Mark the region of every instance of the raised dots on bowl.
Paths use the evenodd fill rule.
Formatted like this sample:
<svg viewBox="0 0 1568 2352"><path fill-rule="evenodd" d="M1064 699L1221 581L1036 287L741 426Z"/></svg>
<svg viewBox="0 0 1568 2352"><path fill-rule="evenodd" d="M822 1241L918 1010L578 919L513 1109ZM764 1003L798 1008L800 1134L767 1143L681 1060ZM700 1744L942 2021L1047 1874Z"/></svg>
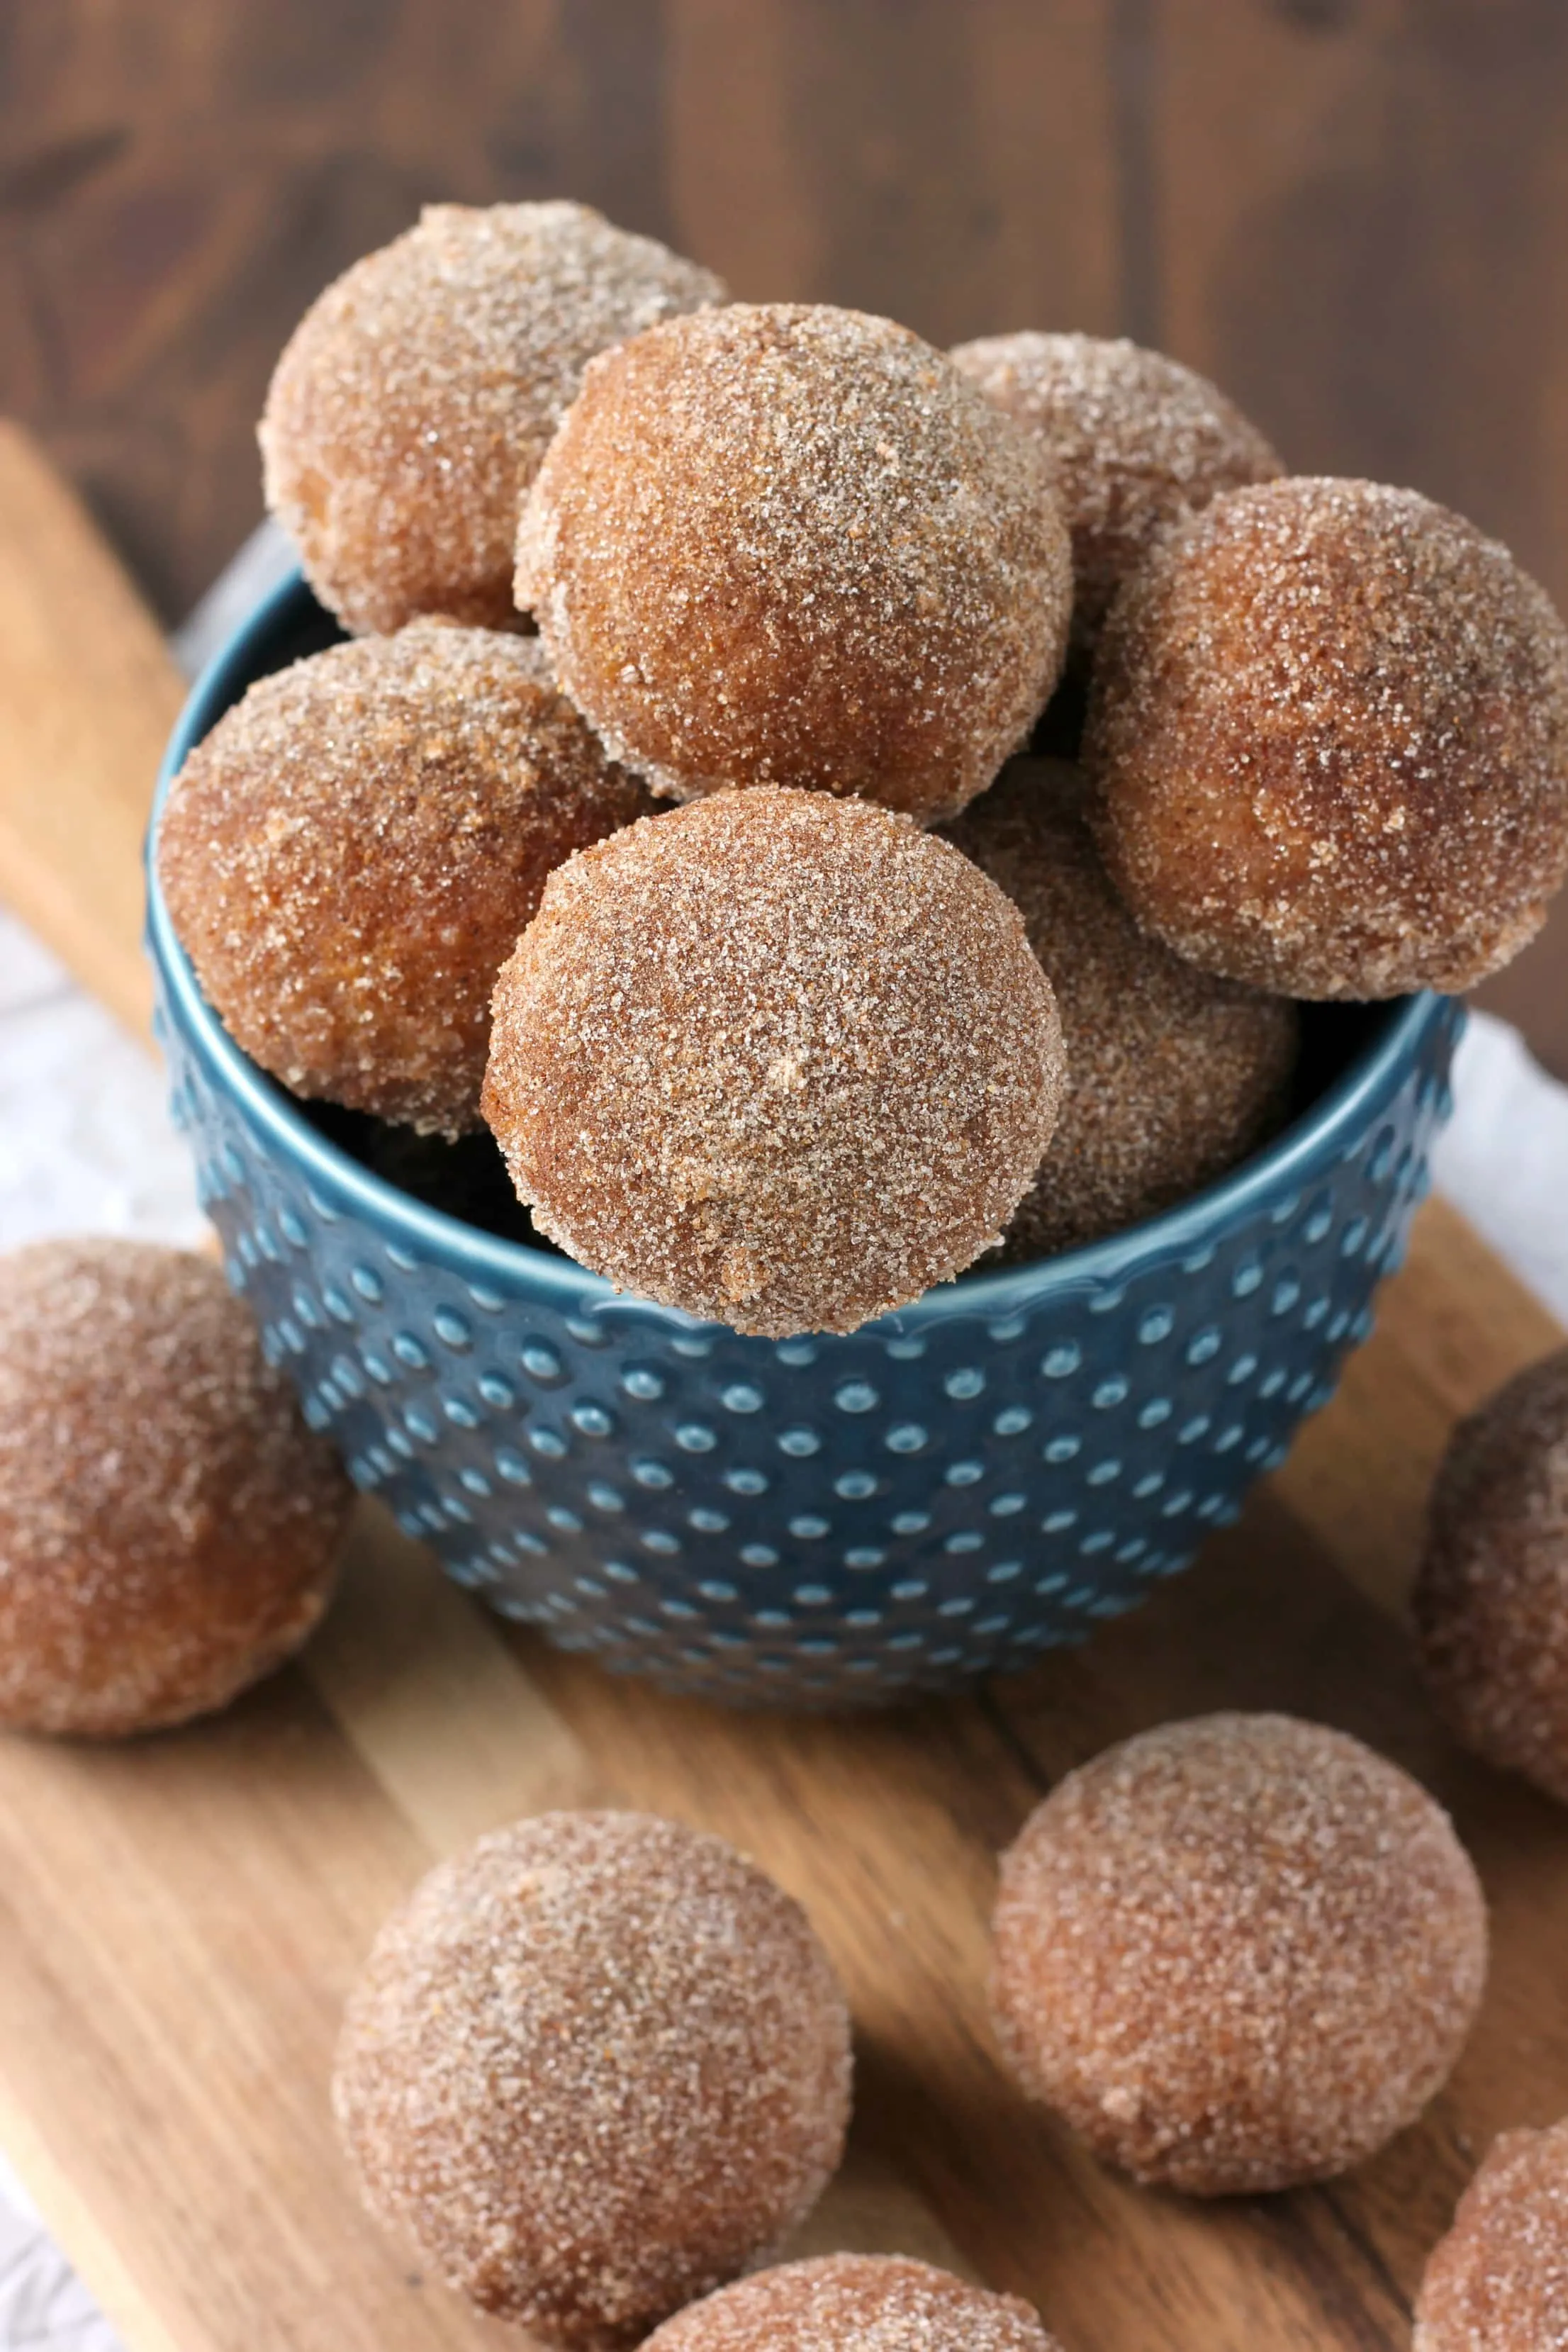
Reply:
<svg viewBox="0 0 1568 2352"><path fill-rule="evenodd" d="M788 1368L808 1368L816 1361L819 1350L816 1343L809 1339L800 1338L776 1343L774 1349L775 1360Z"/></svg>
<svg viewBox="0 0 1568 2352"><path fill-rule="evenodd" d="M634 1366L626 1370L621 1375L621 1386L626 1393L640 1402L657 1402L666 1394L666 1381L661 1375L645 1367Z"/></svg>
<svg viewBox="0 0 1568 2352"><path fill-rule="evenodd" d="M322 1303L328 1315L340 1324L352 1327L357 1320L355 1310L344 1294L334 1284L323 1284L321 1294Z"/></svg>
<svg viewBox="0 0 1568 2352"><path fill-rule="evenodd" d="M679 1332L670 1338L668 1343L673 1353L688 1360L703 1361L710 1357L715 1342L712 1335L705 1330Z"/></svg>
<svg viewBox="0 0 1568 2352"><path fill-rule="evenodd" d="M795 1426L780 1431L776 1441L779 1450L793 1459L805 1459L814 1456L821 1451L823 1442L820 1433L814 1429L804 1426Z"/></svg>
<svg viewBox="0 0 1568 2352"><path fill-rule="evenodd" d="M840 1497L848 1500L863 1500L873 1496L878 1491L879 1483L875 1474L863 1470L850 1470L840 1474L833 1482L834 1493Z"/></svg>
<svg viewBox="0 0 1568 2352"><path fill-rule="evenodd" d="M587 1500L595 1509L607 1514L621 1513L626 1507L626 1498L619 1489L602 1481L591 1480L584 1490Z"/></svg>
<svg viewBox="0 0 1568 2352"><path fill-rule="evenodd" d="M848 1414L857 1415L875 1411L880 1402L879 1392L869 1383L859 1380L841 1383L834 1391L834 1402L838 1410Z"/></svg>
<svg viewBox="0 0 1568 2352"><path fill-rule="evenodd" d="M761 1570L777 1567L780 1556L773 1547L759 1543L749 1543L742 1548L739 1556L746 1566Z"/></svg>
<svg viewBox="0 0 1568 2352"><path fill-rule="evenodd" d="M436 1334L445 1346L456 1351L465 1351L472 1346L472 1333L467 1320L453 1309L443 1307L437 1309L432 1319Z"/></svg>
<svg viewBox="0 0 1568 2352"><path fill-rule="evenodd" d="M983 1460L964 1459L951 1464L944 1474L944 1483L950 1486L962 1488L979 1483L986 1475L986 1465Z"/></svg>
<svg viewBox="0 0 1568 2352"><path fill-rule="evenodd" d="M420 1405L405 1406L403 1415L404 1427L410 1436L424 1444L432 1446L437 1443L440 1433L438 1427L432 1415Z"/></svg>
<svg viewBox="0 0 1568 2352"><path fill-rule="evenodd" d="M994 1416L992 1425L994 1433L1001 1437L1007 1438L1022 1434L1033 1425L1034 1414L1029 1407L1022 1405L1014 1405L1004 1408Z"/></svg>
<svg viewBox="0 0 1568 2352"><path fill-rule="evenodd" d="M1005 1517L1016 1515L1027 1507L1028 1496L1022 1492L1013 1491L995 1496L990 1502L987 1509L993 1517Z"/></svg>
<svg viewBox="0 0 1568 2352"><path fill-rule="evenodd" d="M516 1405L517 1392L511 1382L498 1373L488 1371L480 1375L477 1383L478 1392L486 1404L500 1412L508 1412Z"/></svg>
<svg viewBox="0 0 1568 2352"><path fill-rule="evenodd" d="M1048 1380L1067 1379L1078 1371L1082 1360L1081 1350L1076 1342L1068 1341L1055 1345L1047 1351L1040 1362L1040 1372Z"/></svg>
<svg viewBox="0 0 1568 2352"><path fill-rule="evenodd" d="M581 1433L591 1438L602 1440L614 1435L616 1427L614 1417L604 1406L589 1399L574 1404L570 1409L568 1416L574 1427Z"/></svg>
<svg viewBox="0 0 1568 2352"><path fill-rule="evenodd" d="M850 1570L862 1572L873 1570L882 1566L887 1559L886 1549L879 1547L862 1546L851 1548L844 1553L844 1565Z"/></svg>
<svg viewBox="0 0 1568 2352"><path fill-rule="evenodd" d="M960 1556L983 1549L985 1538L978 1529L963 1529L953 1533L944 1539L942 1547L944 1553L952 1556Z"/></svg>
<svg viewBox="0 0 1568 2352"><path fill-rule="evenodd" d="M560 1358L554 1349L542 1343L532 1342L524 1345L520 1351L519 1360L524 1371L536 1382L548 1385L559 1381L563 1376L563 1368Z"/></svg>
<svg viewBox="0 0 1568 2352"><path fill-rule="evenodd" d="M408 1370L424 1370L429 1368L430 1357L420 1340L412 1333L405 1330L395 1333L391 1341L391 1349L397 1360Z"/></svg>
<svg viewBox="0 0 1568 2352"><path fill-rule="evenodd" d="M759 1496L768 1491L771 1483L767 1474L756 1467L741 1465L726 1469L721 1473L722 1482L726 1488L732 1493L750 1497Z"/></svg>
<svg viewBox="0 0 1568 2352"><path fill-rule="evenodd" d="M923 1425L916 1423L899 1423L889 1428L883 1442L888 1450L897 1454L911 1454L921 1452L929 1441L929 1433Z"/></svg>
<svg viewBox="0 0 1568 2352"><path fill-rule="evenodd" d="M550 1506L545 1512L545 1517L548 1524L558 1531L572 1534L582 1533L584 1524L579 1515L565 1506L560 1504Z"/></svg>
<svg viewBox="0 0 1568 2352"><path fill-rule="evenodd" d="M639 1538L645 1549L656 1554L668 1557L679 1554L682 1549L680 1538L670 1529L660 1527L651 1527L642 1530Z"/></svg>
<svg viewBox="0 0 1568 2352"><path fill-rule="evenodd" d="M905 1538L920 1535L929 1529L931 1524L931 1513L922 1510L903 1510L895 1515L889 1523L891 1531L896 1536Z"/></svg>
<svg viewBox="0 0 1568 2352"><path fill-rule="evenodd" d="M797 1514L788 1520L788 1532L798 1540L816 1541L826 1537L831 1531L831 1522L817 1514Z"/></svg>
<svg viewBox="0 0 1568 2352"><path fill-rule="evenodd" d="M489 1285L469 1281L465 1286L471 1302L483 1313L493 1315L500 1313L507 1303L502 1295Z"/></svg>
<svg viewBox="0 0 1568 2352"><path fill-rule="evenodd" d="M638 1457L628 1465L633 1478L640 1486L654 1491L668 1490L675 1483L674 1474L669 1466L656 1457Z"/></svg>
<svg viewBox="0 0 1568 2352"><path fill-rule="evenodd" d="M527 1441L536 1454L548 1460L557 1461L565 1458L569 1452L568 1442L559 1431L547 1425L535 1425L526 1431Z"/></svg>
<svg viewBox="0 0 1568 2352"><path fill-rule="evenodd" d="M1076 1434L1064 1433L1050 1439L1042 1449L1042 1460L1054 1466L1059 1466L1075 1459L1081 1451L1081 1439Z"/></svg>
<svg viewBox="0 0 1568 2352"><path fill-rule="evenodd" d="M1257 1258L1244 1260L1232 1273L1230 1286L1232 1296L1239 1299L1251 1296L1261 1286L1265 1278L1263 1266Z"/></svg>
<svg viewBox="0 0 1568 2352"><path fill-rule="evenodd" d="M707 1534L720 1534L727 1531L731 1524L729 1516L708 1506L700 1506L688 1512L688 1524L697 1532Z"/></svg>
<svg viewBox="0 0 1568 2352"><path fill-rule="evenodd" d="M736 1414L750 1415L762 1410L765 1402L764 1392L752 1382L731 1382L720 1391L720 1402L726 1410Z"/></svg>
<svg viewBox="0 0 1568 2352"><path fill-rule="evenodd" d="M1059 1507L1049 1512L1041 1522L1042 1531L1049 1536L1066 1532L1077 1524L1079 1515L1076 1509L1069 1507Z"/></svg>
<svg viewBox="0 0 1568 2352"><path fill-rule="evenodd" d="M504 1446L497 1449L493 1458L498 1475L509 1484L526 1486L532 1484L532 1474L528 1465L513 1448Z"/></svg>
<svg viewBox="0 0 1568 2352"><path fill-rule="evenodd" d="M1100 1381L1091 1392L1091 1403L1098 1410L1109 1410L1121 1405L1129 1395L1131 1383L1125 1375L1118 1373Z"/></svg>
<svg viewBox="0 0 1568 2352"><path fill-rule="evenodd" d="M1137 1327L1137 1338L1142 1345L1150 1346L1161 1343L1171 1336L1175 1325L1175 1317L1173 1307L1163 1304L1147 1310L1140 1318Z"/></svg>
<svg viewBox="0 0 1568 2352"><path fill-rule="evenodd" d="M1187 1363L1195 1368L1212 1361L1222 1350L1224 1344L1223 1334L1217 1327L1210 1325L1198 1332L1189 1342L1184 1353Z"/></svg>
<svg viewBox="0 0 1568 2352"><path fill-rule="evenodd" d="M472 1404L461 1395L452 1395L443 1399L443 1410L448 1421L458 1427L468 1430L475 1430L480 1426L481 1416Z"/></svg>
<svg viewBox="0 0 1568 2352"><path fill-rule="evenodd" d="M1123 1465L1121 1459L1116 1457L1105 1457L1091 1465L1085 1475L1087 1484L1095 1487L1100 1487L1115 1482L1121 1475Z"/></svg>
<svg viewBox="0 0 1568 2352"><path fill-rule="evenodd" d="M985 1374L976 1367L959 1367L946 1375L942 1382L944 1393L954 1402L969 1402L984 1392L986 1382Z"/></svg>
<svg viewBox="0 0 1568 2352"><path fill-rule="evenodd" d="M834 1598L831 1589L822 1583L809 1582L795 1587L792 1596L795 1601L802 1605L814 1607L829 1605Z"/></svg>

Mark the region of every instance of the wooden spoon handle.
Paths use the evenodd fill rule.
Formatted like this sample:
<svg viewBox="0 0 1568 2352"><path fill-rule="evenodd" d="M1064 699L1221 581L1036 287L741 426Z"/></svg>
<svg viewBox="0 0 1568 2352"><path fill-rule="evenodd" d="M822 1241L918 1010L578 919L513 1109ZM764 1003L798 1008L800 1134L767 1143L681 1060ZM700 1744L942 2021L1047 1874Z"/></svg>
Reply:
<svg viewBox="0 0 1568 2352"><path fill-rule="evenodd" d="M141 946L142 913L142 845L157 766L185 688L154 619L80 502L28 433L0 418L0 897L132 1030L148 1034L153 989Z"/></svg>

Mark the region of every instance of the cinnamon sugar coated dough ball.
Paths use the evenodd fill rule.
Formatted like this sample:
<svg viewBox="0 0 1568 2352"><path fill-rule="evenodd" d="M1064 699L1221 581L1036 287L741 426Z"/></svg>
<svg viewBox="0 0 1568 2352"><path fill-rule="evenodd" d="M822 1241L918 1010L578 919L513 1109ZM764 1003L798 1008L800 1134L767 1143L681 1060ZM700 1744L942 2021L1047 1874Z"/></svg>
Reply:
<svg viewBox="0 0 1568 2352"><path fill-rule="evenodd" d="M839 2161L850 2100L849 2025L843 1993L805 1913L753 1865L720 1841L647 1815L558 1812L519 1822L435 1868L383 1930L348 2005L333 2079L337 2120L372 2211L464 2295L553 2345L630 2346L671 2311L763 2257L804 2219Z"/></svg>
<svg viewBox="0 0 1568 2352"><path fill-rule="evenodd" d="M1117 589L1164 526L1227 489L1278 478L1285 468L1266 439L1212 383L1172 359L1124 339L1026 331L980 339L953 349L952 361L984 393L1038 436L1051 461L1072 541L1075 583L1072 637L1078 650L1091 649Z"/></svg>
<svg viewBox="0 0 1568 2352"><path fill-rule="evenodd" d="M1058 1124L1037 1175L1004 1234L1004 1255L1020 1260L1076 1246L1155 1213L1217 1178L1266 1139L1283 1118L1300 1038L1295 1005L1200 971L1139 931L1106 877L1087 822L1088 794L1081 772L1064 762L1020 759L948 829L948 837L994 879L1022 913L1032 948L1053 984L1063 1029L1068 1076Z"/></svg>
<svg viewBox="0 0 1568 2352"><path fill-rule="evenodd" d="M776 2265L727 2286L667 2320L649 2340L648 2352L1060 2352L1028 2305L1015 2296L987 2292L927 2263L900 2256L838 2254Z"/></svg>
<svg viewBox="0 0 1568 2352"><path fill-rule="evenodd" d="M305 1426L285 1379L264 1360L255 1324L214 1263L184 1252L117 1238L40 1242L0 1258L0 1724L14 1729L109 1737L172 1725L219 1707L294 1652L322 1614L351 1506L353 1490L330 1445Z"/></svg>
<svg viewBox="0 0 1568 2352"><path fill-rule="evenodd" d="M392 631L415 615L435 612L496 627L514 622L510 581L518 503L593 355L664 318L726 299L721 280L650 239L623 232L581 204L552 201L478 207L426 205L416 226L353 266L314 301L284 350L273 376L260 428L267 502L294 540L317 595L355 633Z"/></svg>
<svg viewBox="0 0 1568 2352"><path fill-rule="evenodd" d="M1547 2130L1511 2130L1495 2141L1460 2202L1452 2229L1429 2258L1416 2303L1412 2352L1568 2352L1568 2122Z"/></svg>
<svg viewBox="0 0 1568 2352"><path fill-rule="evenodd" d="M1560 1801L1568 1803L1568 1349L1560 1350L1521 1372L1454 1432L1435 1483L1414 1601L1421 1658L1432 1699L1461 1741L1494 1765L1519 1772Z"/></svg>
<svg viewBox="0 0 1568 2352"><path fill-rule="evenodd" d="M586 724L553 687L538 641L426 620L390 637L338 646L258 681L189 756L173 787L159 828L158 872L171 919L205 993L245 1053L293 1090L448 1137L477 1127L494 977L532 915L552 866L653 806L641 785L607 761Z"/></svg>
<svg viewBox="0 0 1568 2352"><path fill-rule="evenodd" d="M1448 2077L1479 2006L1487 1967L1487 1916L1477 1877L1442 1809L1406 1775L1344 1734L1281 1716L1226 1714L1171 1725L1121 1744L1068 1776L1032 1814L1004 1861L994 1929L993 2009L1004 2051L1026 2091L1066 2117L1098 2154L1144 2181L1203 2196L1265 2191L1335 2175L1372 2153L1415 2118Z"/></svg>
<svg viewBox="0 0 1568 2352"><path fill-rule="evenodd" d="M532 610L562 680L614 753L665 793L683 799L729 785L771 782L875 798L926 819L951 813L987 785L1041 712L1061 667L1071 595L1070 548L1044 462L1030 436L983 398L942 355L892 321L826 306L729 306L663 324L593 363L522 508L518 549L517 601Z"/></svg>
<svg viewBox="0 0 1568 2352"><path fill-rule="evenodd" d="M1356 481L1299 478L1229 492L1162 538L1124 587L1105 625L1094 669L1083 758L1103 796L1102 843L1112 877L1141 926L1205 969L1301 998L1382 998L1425 987L1463 991L1506 962L1535 932L1568 865L1568 637L1550 601L1498 542L1416 493Z"/></svg>
<svg viewBox="0 0 1568 2352"><path fill-rule="evenodd" d="M822 794L754 786L645 820L559 868L497 987L484 1108L521 1198L552 1240L618 1286L755 1334L849 1329L956 1274L993 1242L1032 1180L1053 1129L1064 1070L1055 1002L1013 906L959 851L884 808Z"/></svg>

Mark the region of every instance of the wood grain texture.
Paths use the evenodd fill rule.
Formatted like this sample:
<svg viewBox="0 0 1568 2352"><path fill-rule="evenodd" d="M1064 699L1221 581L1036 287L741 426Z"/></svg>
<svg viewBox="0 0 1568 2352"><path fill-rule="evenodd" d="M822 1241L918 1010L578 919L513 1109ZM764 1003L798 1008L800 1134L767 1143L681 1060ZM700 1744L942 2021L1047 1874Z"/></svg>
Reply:
<svg viewBox="0 0 1568 2352"><path fill-rule="evenodd" d="M152 982L140 945L142 901L140 855L158 762L184 690L153 621L75 497L25 432L0 418L0 894L130 1027L144 1033L151 1016Z"/></svg>
<svg viewBox="0 0 1568 2352"><path fill-rule="evenodd" d="M1552 1807L1461 1759L1436 1729L1420 1696L1398 1611L1418 1541L1425 1475L1453 1416L1555 1334L1448 1210L1434 1205L1352 1375L1284 1469L1193 1572L1078 1652L966 1698L845 1721L732 1717L663 1696L516 1637L460 1594L371 1506L362 1512L339 1604L306 1658L214 1724L116 1749L0 1744L0 2135L135 2352L252 2352L259 2341L321 2352L413 2352L509 2340L462 2312L357 2213L334 2147L325 2094L341 2000L382 1916L430 1860L501 1820L558 1803L631 1803L668 1812L739 1842L808 1906L848 1984L857 2019L858 2089L851 2161L801 2242L922 2252L1036 2299L1073 2352L1215 2352L1402 2346L1418 2271L1479 2152L1500 2126L1568 2111L1568 2020L1556 1978L1568 1920L1568 1826ZM1282 1706L1348 1727L1421 1775L1454 1811L1493 1902L1497 1952L1482 2023L1452 2085L1418 2126L1340 2183L1213 2208L1142 2193L1101 2168L1014 2090L998 2065L985 2015L986 1926L996 1853L1045 1788L1109 1741L1164 1718L1221 1706Z"/></svg>

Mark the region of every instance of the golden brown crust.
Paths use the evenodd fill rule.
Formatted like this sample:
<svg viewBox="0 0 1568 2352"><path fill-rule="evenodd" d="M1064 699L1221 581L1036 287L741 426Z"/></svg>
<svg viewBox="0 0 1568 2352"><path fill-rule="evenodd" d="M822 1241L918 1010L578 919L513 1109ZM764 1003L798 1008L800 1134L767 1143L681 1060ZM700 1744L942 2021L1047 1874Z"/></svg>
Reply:
<svg viewBox="0 0 1568 2352"><path fill-rule="evenodd" d="M268 504L293 536L316 593L355 633L394 630L418 614L437 612L489 627L514 625L510 579L518 501L594 354L669 315L725 299L720 280L652 240L619 231L585 205L557 202L477 207L426 205L416 226L354 265L316 299L286 346L273 376L260 428Z"/></svg>
<svg viewBox="0 0 1568 2352"><path fill-rule="evenodd" d="M1116 591L1163 528L1226 490L1278 478L1285 467L1267 440L1213 383L1165 355L1129 341L1079 334L1025 331L980 339L953 349L952 361L985 394L1037 436L1051 463L1072 541L1075 584L1072 633L1075 653L1090 653Z"/></svg>
<svg viewBox="0 0 1568 2352"><path fill-rule="evenodd" d="M1216 1179L1264 1141L1284 1117L1300 1039L1295 1005L1200 971L1139 930L1105 876L1087 820L1088 791L1080 772L1065 762L1020 759L945 832L997 884L1022 913L1031 946L1052 983L1062 1024L1068 1075L1060 1118L1038 1174L1004 1234L1003 1257L1019 1261L1079 1245L1152 1215Z"/></svg>
<svg viewBox="0 0 1568 2352"><path fill-rule="evenodd" d="M175 1723L220 1706L299 1647L323 1612L353 1491L330 1445L306 1428L286 1380L265 1362L253 1320L211 1261L184 1252L116 1239L42 1242L0 1259L0 1723L14 1728L108 1738Z"/></svg>
<svg viewBox="0 0 1568 2352"><path fill-rule="evenodd" d="M849 2105L849 2024L841 1988L802 1909L722 1842L646 1815L552 1813L499 1831L431 1873L383 1929L347 2007L332 2088L339 2125L371 2210L469 2299L560 2346L632 2345L669 2312L762 2258L805 2216L839 2160Z"/></svg>
<svg viewBox="0 0 1568 2352"><path fill-rule="evenodd" d="M536 909L548 872L565 856L652 807L643 786L607 761L591 730L552 684L538 642L435 620L326 651L258 681L190 755L174 782L159 828L158 871L171 919L205 992L244 1051L299 1095L332 1100L421 1130L454 1135L477 1127L494 977Z"/></svg>
<svg viewBox="0 0 1568 2352"><path fill-rule="evenodd" d="M1141 925L1205 969L1301 998L1380 998L1426 986L1462 991L1501 965L1534 933L1568 864L1568 638L1549 600L1501 546L1418 494L1356 481L1299 478L1227 493L1160 540L1116 600L1097 655L1083 759L1103 798L1102 845L1111 876Z"/></svg>
<svg viewBox="0 0 1568 2352"><path fill-rule="evenodd" d="M674 2315L648 2339L648 2352L1060 2352L1033 2310L1017 2297L989 2292L922 2262L900 2256L837 2254L783 2264L739 2281Z"/></svg>
<svg viewBox="0 0 1568 2352"><path fill-rule="evenodd" d="M928 819L957 811L1025 740L1059 672L1071 595L1070 549L1043 462L1029 436L975 392L942 355L892 322L825 306L730 306L661 325L593 364L521 509L517 600L532 610L563 682L617 757L676 798L763 782L865 795Z"/></svg>
<svg viewBox="0 0 1568 2352"><path fill-rule="evenodd" d="M1460 1740L1494 1764L1520 1772L1558 1801L1568 1804L1568 1348L1522 1370L1454 1431L1433 1487L1425 1549L1413 1599L1424 1670L1433 1699Z"/></svg>
<svg viewBox="0 0 1568 2352"><path fill-rule="evenodd" d="M1453 2226L1430 2256L1417 2299L1412 2352L1568 2352L1568 2123L1549 2129L1509 2131L1494 2142L1459 2204Z"/></svg>
<svg viewBox="0 0 1568 2352"><path fill-rule="evenodd" d="M1343 2171L1414 2119L1447 2077L1479 2005L1487 1962L1487 1913L1475 1873L1441 1808L1406 1775L1344 1734L1280 1716L1231 1714L1170 1725L1113 1748L1066 1779L1029 1818L1004 1861L994 1927L992 1996L999 2039L1026 2089L1066 2117L1099 2154L1146 2181L1204 2196L1268 2190Z"/></svg>
<svg viewBox="0 0 1568 2352"><path fill-rule="evenodd" d="M649 818L556 869L536 918L499 979L483 1108L522 1198L543 1230L582 1263L641 1295L763 1335L853 1328L960 1271L993 1241L1031 1180L1053 1128L1063 1074L1059 1028L1050 991L1009 902L960 852L901 817L869 803L760 785Z"/></svg>

